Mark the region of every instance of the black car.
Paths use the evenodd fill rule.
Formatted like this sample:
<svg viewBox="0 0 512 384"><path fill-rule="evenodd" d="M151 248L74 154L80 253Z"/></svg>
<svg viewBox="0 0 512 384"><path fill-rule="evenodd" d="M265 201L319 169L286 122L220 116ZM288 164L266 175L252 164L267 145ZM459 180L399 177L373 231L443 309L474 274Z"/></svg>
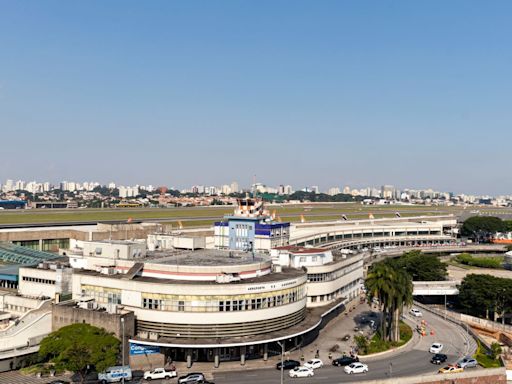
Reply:
<svg viewBox="0 0 512 384"><path fill-rule="evenodd" d="M359 362L359 361L358 357L343 356L332 361L332 365L337 366L345 366L355 362Z"/></svg>
<svg viewBox="0 0 512 384"><path fill-rule="evenodd" d="M301 365L300 362L293 360L285 360L283 363L283 370L288 370L293 369L300 366ZM276 364L276 368L277 370L281 370L281 362L280 362Z"/></svg>
<svg viewBox="0 0 512 384"><path fill-rule="evenodd" d="M443 354L436 354L430 359L431 363L439 365L447 360L447 355Z"/></svg>

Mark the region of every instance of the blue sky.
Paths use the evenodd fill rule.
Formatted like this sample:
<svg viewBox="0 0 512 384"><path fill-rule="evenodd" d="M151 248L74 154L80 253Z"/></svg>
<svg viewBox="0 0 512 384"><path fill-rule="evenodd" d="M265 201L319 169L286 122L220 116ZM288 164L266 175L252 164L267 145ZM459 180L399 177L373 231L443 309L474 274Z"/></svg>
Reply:
<svg viewBox="0 0 512 384"><path fill-rule="evenodd" d="M324 188L334 185L356 186L390 184L399 186L427 187L456 192L501 194L512 193L510 149L512 136L512 2L508 1L196 1L85 1L0 1L0 179L98 180L104 182L164 184L178 186L227 183L237 179L241 185L249 184L253 175L266 184L319 185Z"/></svg>

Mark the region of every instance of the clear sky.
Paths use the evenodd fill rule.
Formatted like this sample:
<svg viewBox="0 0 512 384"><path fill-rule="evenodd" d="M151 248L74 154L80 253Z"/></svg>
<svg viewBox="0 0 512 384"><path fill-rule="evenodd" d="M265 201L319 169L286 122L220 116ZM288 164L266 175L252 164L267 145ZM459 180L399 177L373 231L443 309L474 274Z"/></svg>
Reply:
<svg viewBox="0 0 512 384"><path fill-rule="evenodd" d="M70 1L0 1L0 179L90 180L182 186L194 184L250 183L253 175L266 184L318 185L322 188L337 185L357 186L391 184L403 187L430 187L446 191L497 194L512 193L512 1L376 1Z"/></svg>

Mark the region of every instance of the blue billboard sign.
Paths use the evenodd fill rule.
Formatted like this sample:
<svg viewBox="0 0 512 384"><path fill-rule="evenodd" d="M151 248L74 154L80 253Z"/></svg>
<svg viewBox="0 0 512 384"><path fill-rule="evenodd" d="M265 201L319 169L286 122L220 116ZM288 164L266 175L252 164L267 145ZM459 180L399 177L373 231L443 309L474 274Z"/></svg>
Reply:
<svg viewBox="0 0 512 384"><path fill-rule="evenodd" d="M156 346L145 345L130 343L130 355L144 355L155 354L160 353L160 347Z"/></svg>

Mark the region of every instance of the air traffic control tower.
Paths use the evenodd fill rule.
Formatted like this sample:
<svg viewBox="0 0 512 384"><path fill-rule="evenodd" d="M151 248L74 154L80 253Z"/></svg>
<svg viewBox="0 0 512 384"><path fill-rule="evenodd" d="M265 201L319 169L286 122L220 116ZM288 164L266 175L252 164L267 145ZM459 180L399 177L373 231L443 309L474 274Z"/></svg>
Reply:
<svg viewBox="0 0 512 384"><path fill-rule="evenodd" d="M237 207L232 215L226 215L223 221L215 223L214 229L215 247L218 249L225 249L249 251L269 252L271 248L288 245L290 236L290 223L275 221L274 217L264 208L263 200L247 197L242 199L237 199Z"/></svg>

